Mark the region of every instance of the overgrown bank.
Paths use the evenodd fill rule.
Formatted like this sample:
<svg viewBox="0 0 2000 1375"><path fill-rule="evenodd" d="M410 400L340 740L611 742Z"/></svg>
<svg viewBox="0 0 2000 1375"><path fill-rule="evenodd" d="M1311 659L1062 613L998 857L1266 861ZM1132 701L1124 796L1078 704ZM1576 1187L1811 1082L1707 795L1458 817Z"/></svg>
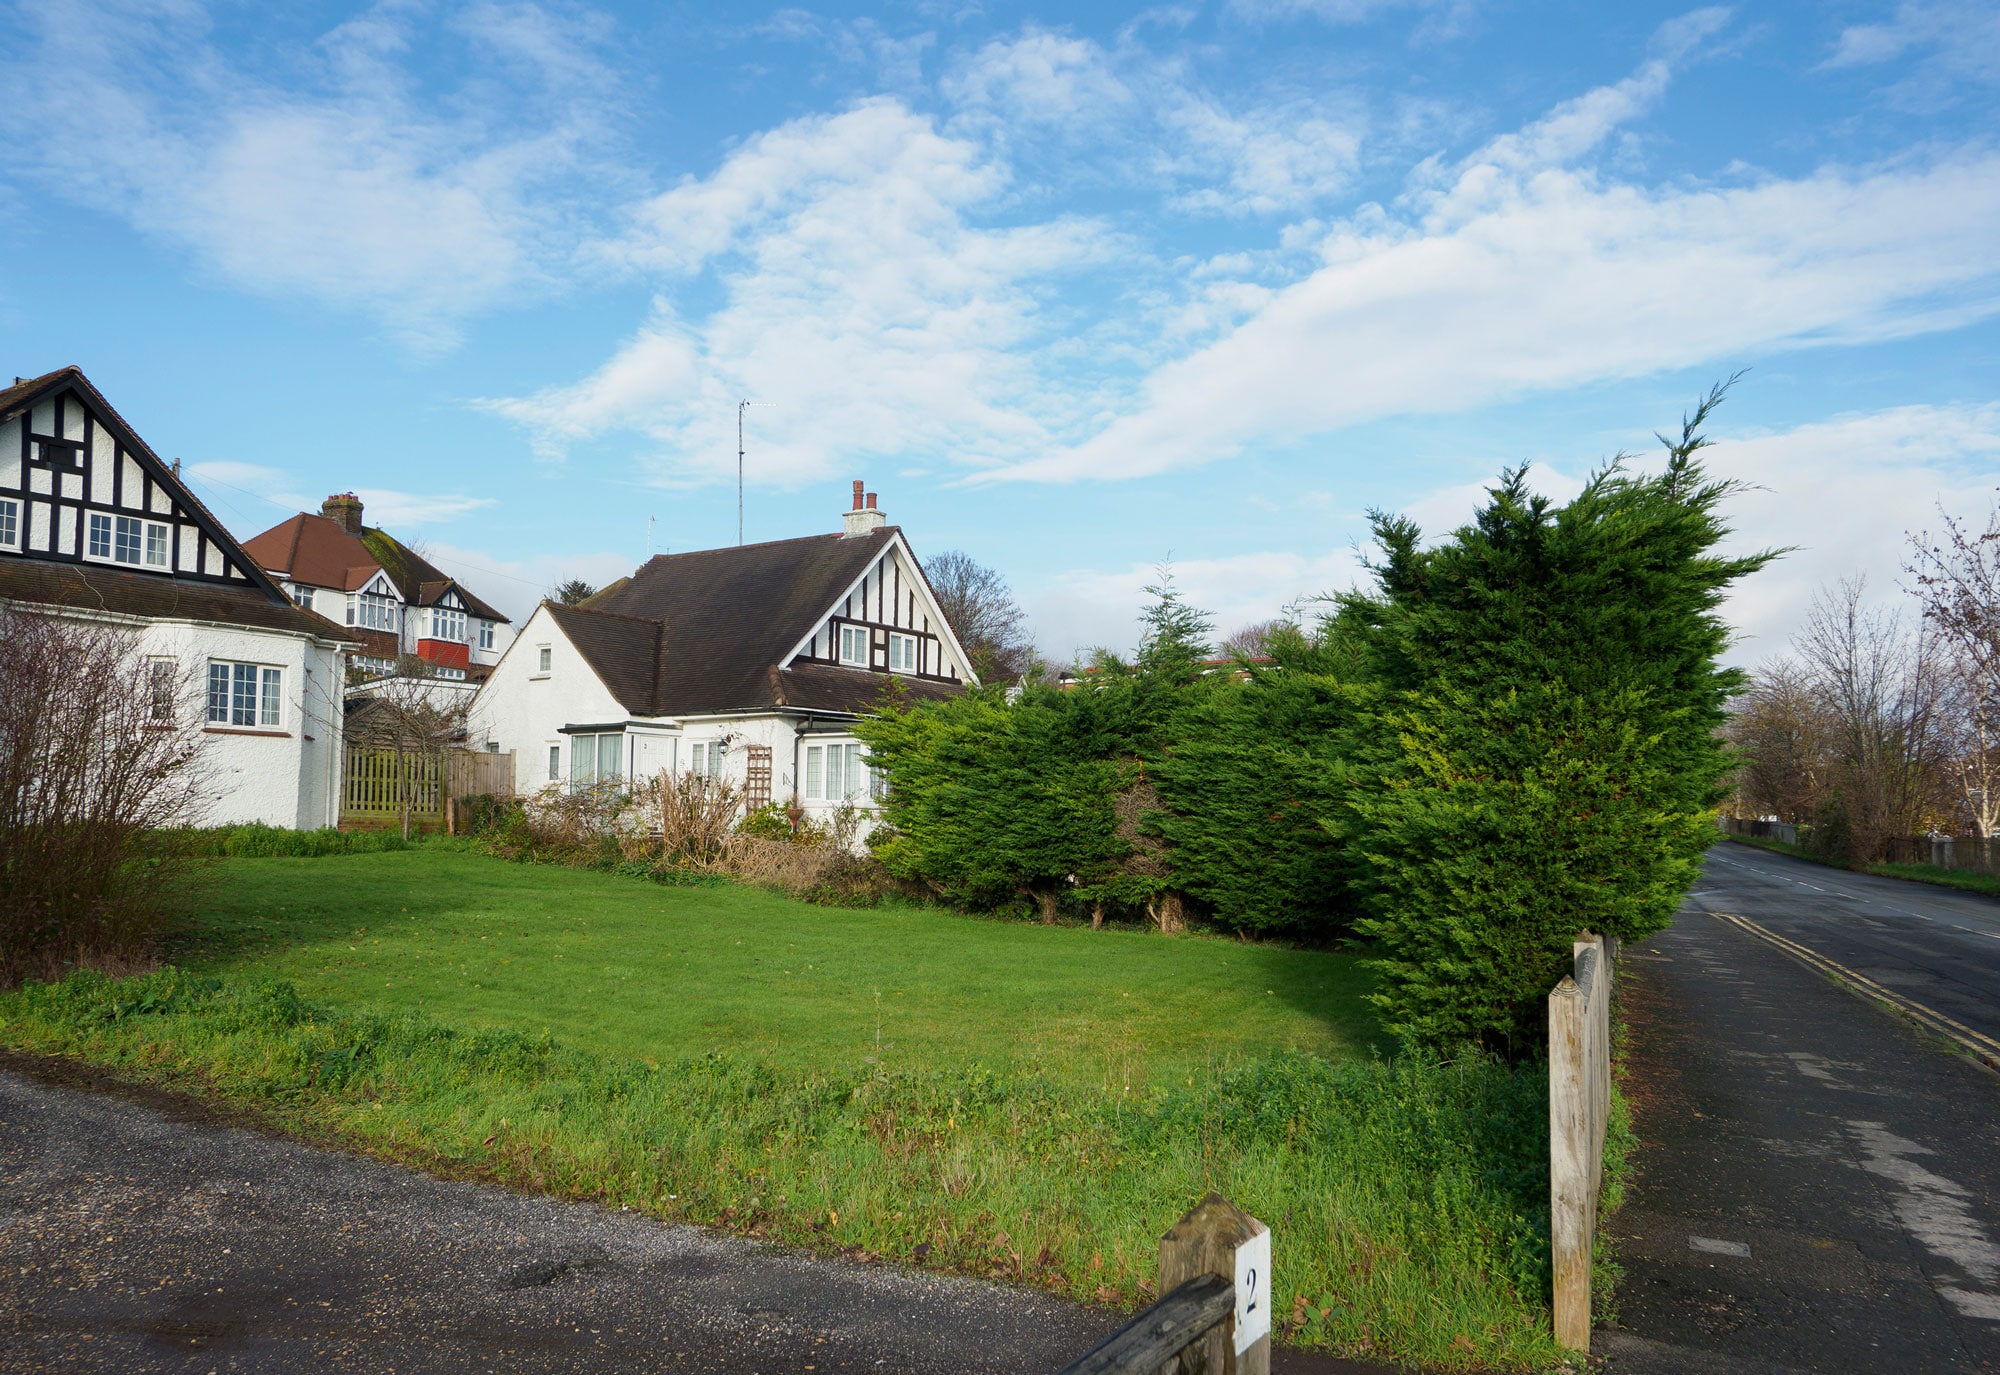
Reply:
<svg viewBox="0 0 2000 1375"><path fill-rule="evenodd" d="M1481 1058L1329 1061L1299 1054L1270 1055L1131 1096L976 1066L900 1072L862 1064L803 1073L754 1055L719 1052L648 1062L569 1049L544 1035L455 1029L422 1014L358 1014L302 1000L291 986L165 971L117 983L87 973L0 997L0 1038L21 1049L83 1058L147 1080L252 1104L291 1128L431 1167L848 1254L1029 1283L1081 1298L1131 1304L1149 1295L1156 1237L1192 1199L1215 1187L1270 1222L1281 1241L1281 1333L1300 1344L1433 1364L1542 1368L1555 1356L1547 1328L1546 1085L1540 1073Z"/></svg>

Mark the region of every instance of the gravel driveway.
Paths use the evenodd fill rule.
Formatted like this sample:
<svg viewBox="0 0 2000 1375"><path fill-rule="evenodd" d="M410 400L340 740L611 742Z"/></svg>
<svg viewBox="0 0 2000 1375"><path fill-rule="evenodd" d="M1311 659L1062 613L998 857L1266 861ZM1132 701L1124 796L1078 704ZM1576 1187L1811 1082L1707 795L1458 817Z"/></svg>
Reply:
<svg viewBox="0 0 2000 1375"><path fill-rule="evenodd" d="M641 1216L455 1182L232 1125L201 1103L115 1084L67 1063L0 1054L0 1371L322 1371L1027 1372L1056 1370L1116 1325L1117 1315L1020 1289L807 1256ZM1279 1351L1278 1371L1364 1371L1362 1366Z"/></svg>

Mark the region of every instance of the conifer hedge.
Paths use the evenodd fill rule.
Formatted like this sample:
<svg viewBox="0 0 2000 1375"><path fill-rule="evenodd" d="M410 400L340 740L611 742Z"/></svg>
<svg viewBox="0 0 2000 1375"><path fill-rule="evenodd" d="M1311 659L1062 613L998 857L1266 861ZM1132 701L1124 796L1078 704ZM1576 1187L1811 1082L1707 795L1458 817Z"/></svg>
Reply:
<svg viewBox="0 0 2000 1375"><path fill-rule="evenodd" d="M1572 938L1584 928L1635 940L1664 927L1695 878L1730 759L1716 729L1740 677L1719 663L1730 633L1716 612L1729 587L1774 556L1721 557L1722 507L1735 487L1703 473L1700 428L1726 390L1725 383L1686 418L1658 473L1638 473L1621 455L1562 506L1531 492L1525 467L1504 473L1471 523L1428 546L1414 523L1378 513L1373 587L1333 598L1316 626L1276 637L1269 661L1220 671L1205 660L1207 621L1162 586L1134 664L1100 656L1095 672L1067 688L1040 683L1010 699L992 690L889 714L860 728L891 782L883 857L893 870L968 904L1028 893L1051 919L1065 902L1135 905L1173 894L1214 925L1241 931L1358 936L1373 944L1386 1023L1413 1043L1482 1045L1518 1056L1540 1048L1543 996L1567 967Z"/></svg>

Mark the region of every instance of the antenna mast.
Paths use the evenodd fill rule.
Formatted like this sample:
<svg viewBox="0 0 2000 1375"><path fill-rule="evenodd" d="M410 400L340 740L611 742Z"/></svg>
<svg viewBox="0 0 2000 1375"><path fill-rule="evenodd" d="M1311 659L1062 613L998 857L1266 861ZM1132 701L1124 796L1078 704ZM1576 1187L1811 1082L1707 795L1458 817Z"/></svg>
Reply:
<svg viewBox="0 0 2000 1375"><path fill-rule="evenodd" d="M738 436L739 440L738 459L738 545L742 545L744 541L744 435L743 427L744 412L751 403L747 398L738 403Z"/></svg>

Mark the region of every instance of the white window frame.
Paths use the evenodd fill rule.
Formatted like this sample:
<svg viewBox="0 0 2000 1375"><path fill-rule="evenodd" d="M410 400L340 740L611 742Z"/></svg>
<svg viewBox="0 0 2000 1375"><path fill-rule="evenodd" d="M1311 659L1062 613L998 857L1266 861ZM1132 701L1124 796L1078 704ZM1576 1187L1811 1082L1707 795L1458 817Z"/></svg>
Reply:
<svg viewBox="0 0 2000 1375"><path fill-rule="evenodd" d="M531 676L537 678L546 678L552 673L552 645L547 643L536 645L537 667Z"/></svg>
<svg viewBox="0 0 2000 1375"><path fill-rule="evenodd" d="M86 514L85 557L90 560L136 567L169 568L171 561L171 532L165 523L148 520L141 516L123 513L91 511ZM160 556L157 560L152 557L156 547Z"/></svg>
<svg viewBox="0 0 2000 1375"><path fill-rule="evenodd" d="M490 651L495 647L495 623L486 619L480 619L478 623L478 647L482 650Z"/></svg>
<svg viewBox="0 0 2000 1375"><path fill-rule="evenodd" d="M721 776L728 751L725 743L720 740L694 741L690 747L690 759L689 772L700 777L717 777Z"/></svg>
<svg viewBox="0 0 2000 1375"><path fill-rule="evenodd" d="M426 638L454 643L466 643L466 614L462 609L433 606L430 610L430 633Z"/></svg>
<svg viewBox="0 0 2000 1375"><path fill-rule="evenodd" d="M915 673L917 668L917 636L891 631L888 637L888 666L892 672Z"/></svg>
<svg viewBox="0 0 2000 1375"><path fill-rule="evenodd" d="M803 793L806 800L839 803L879 800L883 793L863 745L853 741L828 741L821 744L810 744L805 747Z"/></svg>
<svg viewBox="0 0 2000 1375"><path fill-rule="evenodd" d="M569 784L572 791L606 782L622 782L625 777L626 733L619 731L573 734L569 736L570 752ZM603 770L608 755L613 770L608 774ZM588 760L588 771L579 772L580 767ZM582 746L584 741L592 742L588 747ZM606 741L617 742L607 746Z"/></svg>
<svg viewBox="0 0 2000 1375"><path fill-rule="evenodd" d="M14 498L0 498L0 548L17 549L22 548L22 527L25 523L23 503Z"/></svg>
<svg viewBox="0 0 2000 1375"><path fill-rule="evenodd" d="M868 627L842 624L838 628L838 661L843 664L867 667L869 663L872 636ZM851 651L850 645L859 645L858 652Z"/></svg>
<svg viewBox="0 0 2000 1375"><path fill-rule="evenodd" d="M548 748L548 781L552 783L560 783L563 777L561 769L561 747L559 743L549 743Z"/></svg>
<svg viewBox="0 0 2000 1375"><path fill-rule="evenodd" d="M397 598L385 593L364 590L349 595L346 624L353 627L401 634L401 605Z"/></svg>
<svg viewBox="0 0 2000 1375"><path fill-rule="evenodd" d="M204 724L212 729L282 731L284 724L283 667L211 658L207 667Z"/></svg>

